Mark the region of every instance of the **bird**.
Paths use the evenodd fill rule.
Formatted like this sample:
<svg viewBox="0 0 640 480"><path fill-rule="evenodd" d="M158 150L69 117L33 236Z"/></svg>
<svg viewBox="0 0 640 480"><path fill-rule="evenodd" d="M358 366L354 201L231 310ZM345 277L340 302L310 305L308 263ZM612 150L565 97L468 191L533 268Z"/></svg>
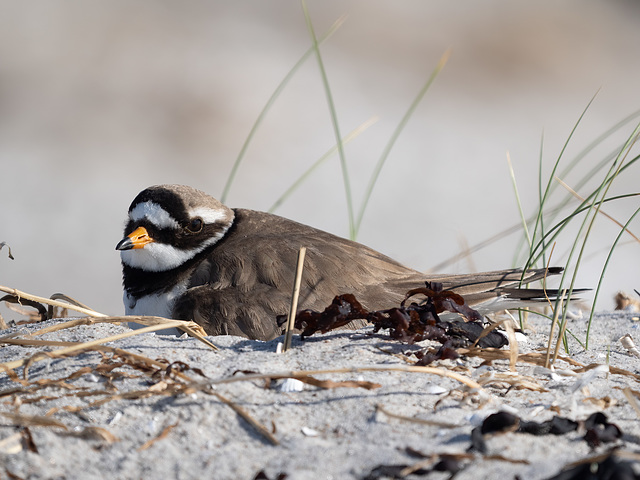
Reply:
<svg viewBox="0 0 640 480"><path fill-rule="evenodd" d="M428 274L412 269L365 245L274 214L241 208L231 208L198 189L183 185L155 185L142 190L130 204L123 237L116 247L121 256L125 315L149 315L195 322L202 326L208 335L234 335L256 340L272 340L283 333L276 319L289 311L299 247L307 248L299 298L299 309L323 310L337 295L352 293L367 310L383 310L399 305L408 290L424 286L426 281L442 283L443 288L461 295L469 306L485 314L545 300L546 292L541 289L528 289L521 286L563 271L559 267L526 270L510 269L468 274ZM357 328L363 326L363 321L356 321L346 327Z"/></svg>

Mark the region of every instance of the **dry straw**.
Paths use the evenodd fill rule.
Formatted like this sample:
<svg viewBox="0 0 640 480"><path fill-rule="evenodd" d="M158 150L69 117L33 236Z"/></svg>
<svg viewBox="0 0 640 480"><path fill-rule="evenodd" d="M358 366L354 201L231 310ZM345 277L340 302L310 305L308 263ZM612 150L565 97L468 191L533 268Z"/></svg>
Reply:
<svg viewBox="0 0 640 480"><path fill-rule="evenodd" d="M291 346L292 337L294 328L300 289L306 251L306 247L301 247L298 253L296 268L296 273L289 312L287 322L283 351L287 351Z"/></svg>

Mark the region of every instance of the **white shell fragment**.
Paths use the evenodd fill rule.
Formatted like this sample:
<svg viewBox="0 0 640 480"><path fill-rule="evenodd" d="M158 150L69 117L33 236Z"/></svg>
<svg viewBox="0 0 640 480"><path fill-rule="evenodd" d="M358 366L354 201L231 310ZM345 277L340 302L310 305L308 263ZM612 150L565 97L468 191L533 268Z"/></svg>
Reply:
<svg viewBox="0 0 640 480"><path fill-rule="evenodd" d="M427 394L436 395L440 395L446 393L448 390L438 385L428 385L425 389L425 393Z"/></svg>
<svg viewBox="0 0 640 480"><path fill-rule="evenodd" d="M121 411L117 411L115 414L107 423L110 426L117 424L122 417L123 415Z"/></svg>
<svg viewBox="0 0 640 480"><path fill-rule="evenodd" d="M292 378L286 378L279 384L278 389L279 391L287 393L292 392L299 392L304 390L304 383L299 380Z"/></svg>
<svg viewBox="0 0 640 480"><path fill-rule="evenodd" d="M85 375L85 380L86 380L93 383L97 383L101 381L101 378L97 375L93 373L92 373Z"/></svg>
<svg viewBox="0 0 640 480"><path fill-rule="evenodd" d="M304 426L301 429L301 431L305 436L310 437L316 437L320 435L320 434L317 430Z"/></svg>
<svg viewBox="0 0 640 480"><path fill-rule="evenodd" d="M571 390L572 392L576 392L588 384L596 378L599 373L609 373L609 365L600 365L586 372L578 378L578 380L572 385Z"/></svg>
<svg viewBox="0 0 640 480"><path fill-rule="evenodd" d="M636 348L635 344L631 335L627 333L622 337L619 340L623 346L629 354L634 356L640 358L640 351Z"/></svg>

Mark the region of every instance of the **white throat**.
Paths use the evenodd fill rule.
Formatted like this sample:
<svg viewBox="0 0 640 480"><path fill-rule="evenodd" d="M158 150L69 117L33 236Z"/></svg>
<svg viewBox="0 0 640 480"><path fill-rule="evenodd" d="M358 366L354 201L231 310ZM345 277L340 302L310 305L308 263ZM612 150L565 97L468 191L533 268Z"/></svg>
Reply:
<svg viewBox="0 0 640 480"><path fill-rule="evenodd" d="M189 250L181 250L169 245L156 242L152 242L139 249L124 250L120 252L122 263L128 266L152 272L157 272L170 270L179 266L191 259L208 245Z"/></svg>

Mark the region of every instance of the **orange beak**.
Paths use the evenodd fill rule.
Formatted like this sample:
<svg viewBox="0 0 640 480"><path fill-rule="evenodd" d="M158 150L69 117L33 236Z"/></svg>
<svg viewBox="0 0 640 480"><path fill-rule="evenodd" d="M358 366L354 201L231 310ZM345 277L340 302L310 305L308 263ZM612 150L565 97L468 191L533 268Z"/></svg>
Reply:
<svg viewBox="0 0 640 480"><path fill-rule="evenodd" d="M144 227L139 227L126 237L119 242L116 247L116 250L122 250L137 249L142 248L146 245L155 241L150 236L147 231Z"/></svg>

